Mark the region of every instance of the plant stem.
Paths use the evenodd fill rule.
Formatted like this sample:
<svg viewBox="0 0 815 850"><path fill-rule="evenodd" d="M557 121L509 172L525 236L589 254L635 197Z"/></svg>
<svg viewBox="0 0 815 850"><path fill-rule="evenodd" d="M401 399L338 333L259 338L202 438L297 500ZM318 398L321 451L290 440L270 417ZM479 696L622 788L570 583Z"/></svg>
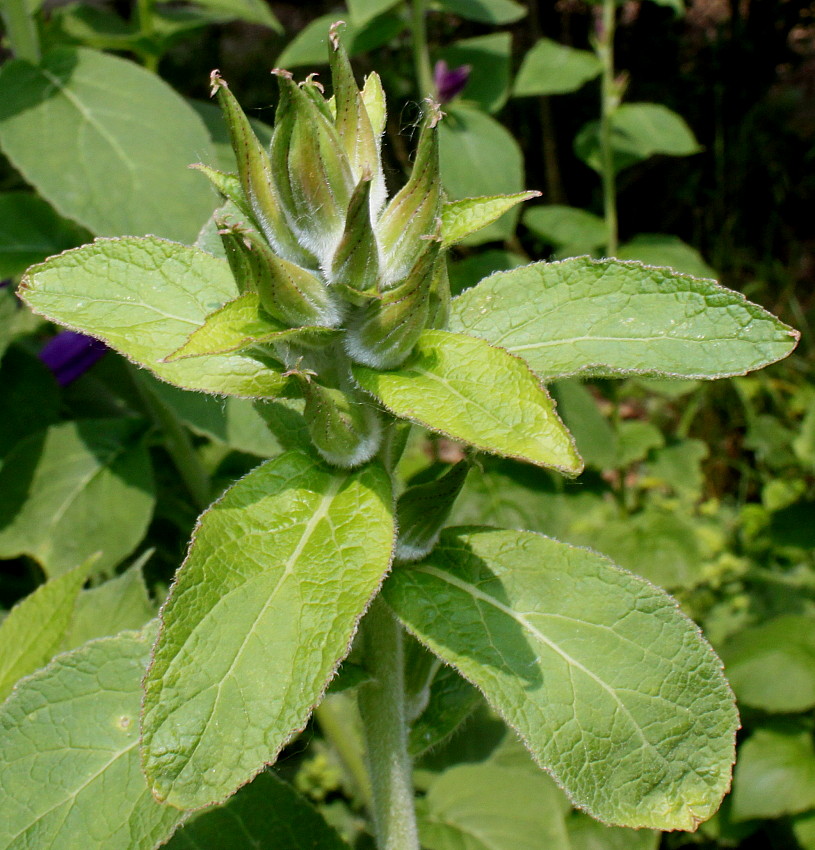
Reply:
<svg viewBox="0 0 815 850"><path fill-rule="evenodd" d="M136 10L140 34L143 39L148 42L154 33L153 10L153 6L154 0L137 0L137 5ZM142 50L140 56L145 68L154 73L158 72L159 57L148 50Z"/></svg>
<svg viewBox="0 0 815 850"><path fill-rule="evenodd" d="M25 0L6 0L2 4L2 16L6 31L6 35L16 58L27 60L38 65L41 58L41 49L36 21L34 15L29 12Z"/></svg>
<svg viewBox="0 0 815 850"><path fill-rule="evenodd" d="M613 128L612 117L619 104L619 94L615 80L614 55L614 43L616 19L615 0L603 0L600 32L596 44L596 52L602 63L601 92L600 145L604 213L607 234L606 239L606 256L615 256L618 246L618 229L616 199L616 180L612 141Z"/></svg>
<svg viewBox="0 0 815 850"><path fill-rule="evenodd" d="M209 477L193 445L187 430L168 406L164 404L135 373L133 378L146 411L155 424L163 432L165 439L164 444L186 487L196 506L201 510L209 506L211 499Z"/></svg>
<svg viewBox="0 0 815 850"><path fill-rule="evenodd" d="M419 850L414 804L414 797L405 708L403 639L402 629L380 597L372 603L364 621L365 658L374 680L359 688L359 705L366 742L369 771L373 793L373 811L378 850Z"/></svg>
<svg viewBox="0 0 815 850"><path fill-rule="evenodd" d="M435 96L435 87L429 55L426 24L426 12L427 0L414 0L411 6L411 26L415 75L421 98Z"/></svg>

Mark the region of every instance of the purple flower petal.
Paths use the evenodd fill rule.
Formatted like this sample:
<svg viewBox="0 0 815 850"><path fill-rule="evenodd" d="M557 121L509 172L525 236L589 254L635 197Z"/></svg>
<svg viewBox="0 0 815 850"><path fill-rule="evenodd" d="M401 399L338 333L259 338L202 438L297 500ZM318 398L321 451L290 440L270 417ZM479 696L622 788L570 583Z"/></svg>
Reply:
<svg viewBox="0 0 815 850"><path fill-rule="evenodd" d="M79 377L98 361L108 349L105 344L85 335L72 331L63 331L47 342L38 355L43 363L50 369L61 386L66 386Z"/></svg>
<svg viewBox="0 0 815 850"><path fill-rule="evenodd" d="M441 104L448 102L461 93L466 86L471 72L471 65L465 65L452 69L448 68L447 63L443 60L439 60L436 64L434 70L434 82L436 87L438 99Z"/></svg>

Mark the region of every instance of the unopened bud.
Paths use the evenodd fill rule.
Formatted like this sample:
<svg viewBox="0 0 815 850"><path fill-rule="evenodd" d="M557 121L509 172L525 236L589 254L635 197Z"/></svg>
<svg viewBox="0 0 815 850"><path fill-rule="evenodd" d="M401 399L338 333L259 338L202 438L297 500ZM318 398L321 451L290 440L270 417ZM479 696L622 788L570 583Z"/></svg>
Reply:
<svg viewBox="0 0 815 850"><path fill-rule="evenodd" d="M398 499L397 508L397 521L399 533L395 556L398 560L407 561L418 560L429 554L438 541L442 529L465 482L469 467L468 461L461 461L453 466L445 475L436 480L408 488Z"/></svg>
<svg viewBox="0 0 815 850"><path fill-rule="evenodd" d="M330 280L332 284L340 284L344 291L362 295L371 291L375 292L379 275L379 262L378 249L371 221L370 202L371 182L366 174L355 189L348 207L344 231L331 263Z"/></svg>
<svg viewBox="0 0 815 850"><path fill-rule="evenodd" d="M442 251L436 259L429 296L427 328L444 329L448 326L452 299L447 266L446 254Z"/></svg>
<svg viewBox="0 0 815 850"><path fill-rule="evenodd" d="M421 333L427 326L430 290L433 280L434 264L440 252L440 240L434 239L425 242L426 247L403 282L381 295L360 310L359 315L351 319L345 340L346 350L353 361L378 369L390 369L398 367L412 351Z"/></svg>

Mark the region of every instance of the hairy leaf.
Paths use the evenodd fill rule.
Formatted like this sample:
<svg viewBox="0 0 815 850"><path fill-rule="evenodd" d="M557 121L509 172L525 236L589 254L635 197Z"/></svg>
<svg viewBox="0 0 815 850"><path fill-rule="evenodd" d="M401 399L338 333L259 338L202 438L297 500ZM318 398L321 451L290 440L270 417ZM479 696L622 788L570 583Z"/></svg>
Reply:
<svg viewBox="0 0 815 850"><path fill-rule="evenodd" d="M500 195L488 197L471 198L445 203L442 212L442 238L444 246L450 246L487 226L513 207L526 200L539 196L540 192L529 191L508 195Z"/></svg>

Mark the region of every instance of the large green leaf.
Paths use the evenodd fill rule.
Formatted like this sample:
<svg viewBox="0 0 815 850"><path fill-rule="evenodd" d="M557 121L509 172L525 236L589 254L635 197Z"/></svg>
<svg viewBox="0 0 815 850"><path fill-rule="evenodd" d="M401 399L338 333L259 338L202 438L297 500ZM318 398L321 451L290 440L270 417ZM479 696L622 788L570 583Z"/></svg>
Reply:
<svg viewBox="0 0 815 850"><path fill-rule="evenodd" d="M362 27L374 18L396 5L399 0L347 0L348 8L350 12L352 24L356 27Z"/></svg>
<svg viewBox="0 0 815 850"><path fill-rule="evenodd" d="M90 234L73 223L62 218L42 199L33 194L25 192L5 192L0 194L0 278L8 278L22 273L29 266L63 250L73 247L90 238Z"/></svg>
<svg viewBox="0 0 815 850"><path fill-rule="evenodd" d="M470 66L470 72L462 98L475 103L483 110L493 113L498 111L505 103L508 95L510 75L511 45L511 37L509 32L498 32L457 41L439 51L439 58L447 62L448 67Z"/></svg>
<svg viewBox="0 0 815 850"><path fill-rule="evenodd" d="M303 726L348 648L357 623L389 567L394 539L393 506L388 475L376 464L351 472L335 471L303 453L292 452L267 462L236 484L200 518L189 553L162 612L163 626L146 681L143 723L145 769L157 797L180 807L193 808L222 800L274 759L284 744Z"/></svg>
<svg viewBox="0 0 815 850"><path fill-rule="evenodd" d="M90 850L118 848L149 850L169 836L183 813L153 800L138 764L140 686L154 632L148 629L144 634L128 633L95 641L75 651L58 657L47 667L21 682L0 710L0 729L4 756L0 764L0 792L3 798L3 816L0 820L0 845L7 850L40 850L46 848L84 848Z"/></svg>
<svg viewBox="0 0 815 850"><path fill-rule="evenodd" d="M0 146L23 175L60 213L100 235L151 234L192 242L215 205L215 198L205 181L188 170L189 163L214 158L206 128L181 97L157 76L130 61L88 49L59 48L46 54L40 67L18 59L5 64L0 72L0 87L6 94L0 105Z"/></svg>
<svg viewBox="0 0 815 850"><path fill-rule="evenodd" d="M381 371L355 364L353 372L357 382L395 414L483 450L576 474L583 468L571 437L557 416L550 398L522 361L473 337L441 331L425 331L410 358L397 370Z"/></svg>
<svg viewBox="0 0 815 850"><path fill-rule="evenodd" d="M241 396L276 397L286 383L279 373L250 354L239 353L168 362L163 359L177 350L211 313L239 294L227 263L201 250L152 237L101 240L61 255L33 268L22 282L21 295L34 310L52 320L97 337L139 365L147 367L165 381L187 389Z"/></svg>
<svg viewBox="0 0 815 850"><path fill-rule="evenodd" d="M571 850L560 808L560 794L545 774L536 775L525 769L487 764L456 766L446 771L433 781L418 809L421 845L428 850L566 850Z"/></svg>
<svg viewBox="0 0 815 850"><path fill-rule="evenodd" d="M125 419L93 420L89 419L55 425L20 442L8 456L0 472L0 557L8 558L23 554L33 556L51 576L63 573L97 553L96 570L107 570L132 552L144 535L152 514L155 500L151 464L143 438L145 430L141 422Z"/></svg>
<svg viewBox="0 0 815 850"><path fill-rule="evenodd" d="M69 626L77 597L89 571L90 563L88 562L42 585L12 608L0 626L0 643L4 648L0 661L0 702L4 699L15 683L24 676L45 665L56 652Z"/></svg>
<svg viewBox="0 0 815 850"><path fill-rule="evenodd" d="M732 816L735 821L760 818L774 818L815 808L815 751L811 732L790 726L774 728L759 729L741 746L735 772L732 802Z"/></svg>
<svg viewBox="0 0 815 850"><path fill-rule="evenodd" d="M441 666L433 678L428 690L426 708L410 725L410 735L409 742L411 755L415 758L434 748L451 736L482 702L479 693L451 667Z"/></svg>
<svg viewBox="0 0 815 850"><path fill-rule="evenodd" d="M439 125L439 146L442 180L445 189L450 198L455 200L472 197L514 194L523 191L523 155L515 139L500 123L479 109L461 104L445 107L447 115ZM497 221L467 239L467 244L479 244L493 240L505 239L513 233L519 211L511 209Z"/></svg>
<svg viewBox="0 0 815 850"><path fill-rule="evenodd" d="M602 70L602 62L593 52L575 49L543 37L525 55L516 79L513 92L514 97L534 95L548 95L569 93L577 90L590 80L598 76Z"/></svg>
<svg viewBox="0 0 815 850"><path fill-rule="evenodd" d="M745 629L732 637L722 648L722 656L725 662L729 679L740 702L745 705L771 712L788 713L806 711L815 706L815 617L791 614L778 617L754 627Z"/></svg>
<svg viewBox="0 0 815 850"><path fill-rule="evenodd" d="M729 784L738 716L719 662L693 623L680 612L675 601L646 582L617 567L601 555L528 532L470 528L448 530L433 553L417 567L396 570L385 586L385 598L409 630L484 692L489 702L521 736L539 763L562 785L577 806L606 822L623 826L691 830L715 812Z"/></svg>
<svg viewBox="0 0 815 850"><path fill-rule="evenodd" d="M527 12L523 5L513 0L439 0L439 6L444 10L460 16L466 19L490 24L499 25L515 22L525 16Z"/></svg>
<svg viewBox="0 0 815 850"><path fill-rule="evenodd" d="M282 34L283 29L280 23L264 0L194 0L195 4L218 14L223 15L225 20L240 20L249 23L268 27Z"/></svg>
<svg viewBox="0 0 815 850"><path fill-rule="evenodd" d="M309 847L318 850L348 850L348 846L313 807L287 783L267 771L260 774L223 805L204 811L185 823L166 846L168 850L223 850L236 847L236 837L240 835L241 847L275 850L304 850Z"/></svg>
<svg viewBox="0 0 815 850"><path fill-rule="evenodd" d="M800 334L742 296L713 282L631 262L577 258L554 263L538 263L492 276L454 300L449 329L478 336L525 359L533 370L546 381L575 374L613 377L625 374L648 374L700 378L714 378L743 374L781 359L793 349Z"/></svg>

